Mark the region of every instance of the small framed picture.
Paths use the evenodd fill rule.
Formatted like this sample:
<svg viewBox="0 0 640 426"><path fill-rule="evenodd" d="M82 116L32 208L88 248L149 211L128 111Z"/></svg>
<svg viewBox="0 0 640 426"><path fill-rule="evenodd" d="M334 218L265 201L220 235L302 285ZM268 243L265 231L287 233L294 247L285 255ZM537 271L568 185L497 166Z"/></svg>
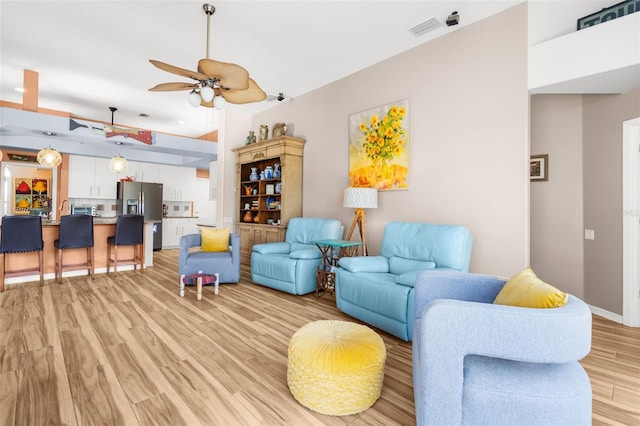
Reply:
<svg viewBox="0 0 640 426"><path fill-rule="evenodd" d="M548 154L541 155L532 155L530 158L530 181L548 181L548 167L549 165Z"/></svg>
<svg viewBox="0 0 640 426"><path fill-rule="evenodd" d="M267 184L265 187L265 193L268 195L273 195L275 192L275 185L273 184Z"/></svg>

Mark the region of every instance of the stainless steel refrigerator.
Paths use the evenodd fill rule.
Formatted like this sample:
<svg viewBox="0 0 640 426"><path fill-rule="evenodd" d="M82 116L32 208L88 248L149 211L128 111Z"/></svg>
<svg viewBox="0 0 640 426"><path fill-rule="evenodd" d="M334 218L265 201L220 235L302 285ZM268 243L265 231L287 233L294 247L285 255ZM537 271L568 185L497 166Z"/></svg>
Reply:
<svg viewBox="0 0 640 426"><path fill-rule="evenodd" d="M162 247L162 223L163 185L159 183L131 182L117 182L117 214L142 214L145 218L145 222L153 222L153 250L160 250Z"/></svg>

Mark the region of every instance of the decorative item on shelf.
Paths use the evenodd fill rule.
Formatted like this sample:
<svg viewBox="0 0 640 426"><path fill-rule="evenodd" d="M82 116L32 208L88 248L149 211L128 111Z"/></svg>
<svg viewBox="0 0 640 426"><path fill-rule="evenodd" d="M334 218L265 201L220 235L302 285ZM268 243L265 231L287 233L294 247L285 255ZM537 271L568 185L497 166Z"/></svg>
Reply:
<svg viewBox="0 0 640 426"><path fill-rule="evenodd" d="M365 215L364 208L377 208L377 188L372 188L349 187L344 190L344 196L343 207L350 208L355 208L355 215L346 239L348 241L352 240L351 239L352 234L357 224L362 244L362 255L367 256L368 254L366 244L365 221Z"/></svg>
<svg viewBox="0 0 640 426"><path fill-rule="evenodd" d="M265 194L269 195L273 195L275 193L274 188L274 184L269 184L265 185Z"/></svg>
<svg viewBox="0 0 640 426"><path fill-rule="evenodd" d="M256 195L258 194L258 190L257 188L253 188L252 191L252 195Z"/></svg>
<svg viewBox="0 0 640 426"><path fill-rule="evenodd" d="M260 214L258 213L253 219L254 223L259 223L260 221Z"/></svg>
<svg viewBox="0 0 640 426"><path fill-rule="evenodd" d="M285 128L286 124L284 123L275 123L273 127L272 136L274 138L280 137L285 135L286 131Z"/></svg>
<svg viewBox="0 0 640 426"><path fill-rule="evenodd" d="M275 198L273 197L267 197L266 200L266 205L267 209L274 209L275 207Z"/></svg>
<svg viewBox="0 0 640 426"><path fill-rule="evenodd" d="M250 211L248 209L243 216L243 221L246 222L252 222L252 215Z"/></svg>
<svg viewBox="0 0 640 426"><path fill-rule="evenodd" d="M245 210L249 210L250 208L250 203L245 203L244 208Z"/></svg>
<svg viewBox="0 0 640 426"><path fill-rule="evenodd" d="M251 144L256 143L256 137L254 131L249 131L249 134L246 140L246 145L250 145Z"/></svg>
<svg viewBox="0 0 640 426"><path fill-rule="evenodd" d="M260 128L260 141L267 140L268 138L269 130L267 125L261 125Z"/></svg>
<svg viewBox="0 0 640 426"><path fill-rule="evenodd" d="M267 224L269 225L273 225L274 223L274 219L270 218L267 219Z"/></svg>
<svg viewBox="0 0 640 426"><path fill-rule="evenodd" d="M245 194L248 196L252 195L252 193L253 187L250 185L244 185L245 190Z"/></svg>
<svg viewBox="0 0 640 426"><path fill-rule="evenodd" d="M259 178L257 171L257 167L251 167L251 173L249 177L249 180L254 181L258 180Z"/></svg>
<svg viewBox="0 0 640 426"><path fill-rule="evenodd" d="M276 194L280 194L282 189L282 184L281 182L277 182L275 185L275 192Z"/></svg>
<svg viewBox="0 0 640 426"><path fill-rule="evenodd" d="M260 180L265 180L265 171L261 171L259 177Z"/></svg>
<svg viewBox="0 0 640 426"><path fill-rule="evenodd" d="M265 169L264 173L265 175L265 179L272 179L273 177L273 167L271 166L266 166Z"/></svg>
<svg viewBox="0 0 640 426"><path fill-rule="evenodd" d="M280 165L279 163L275 163L273 167L273 178L277 178L276 179L281 177Z"/></svg>

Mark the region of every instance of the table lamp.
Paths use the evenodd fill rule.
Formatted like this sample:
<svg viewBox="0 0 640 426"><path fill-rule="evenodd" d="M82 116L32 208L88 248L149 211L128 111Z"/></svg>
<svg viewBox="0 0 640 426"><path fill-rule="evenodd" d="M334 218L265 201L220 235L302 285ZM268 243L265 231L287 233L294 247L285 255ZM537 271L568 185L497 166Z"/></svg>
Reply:
<svg viewBox="0 0 640 426"><path fill-rule="evenodd" d="M344 199L343 206L349 208L356 208L354 218L347 236L345 240L350 240L357 224L362 244L362 251L363 255L367 255L365 224L365 213L363 209L368 208L377 208L377 188L369 188L349 187L344 190Z"/></svg>

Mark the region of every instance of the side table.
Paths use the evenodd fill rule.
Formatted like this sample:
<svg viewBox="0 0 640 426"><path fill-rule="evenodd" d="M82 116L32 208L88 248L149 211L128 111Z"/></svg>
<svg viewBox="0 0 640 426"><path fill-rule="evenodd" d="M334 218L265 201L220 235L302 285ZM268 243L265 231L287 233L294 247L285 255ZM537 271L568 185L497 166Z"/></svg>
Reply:
<svg viewBox="0 0 640 426"><path fill-rule="evenodd" d="M353 242L345 240L331 239L321 240L312 241L320 250L322 254L322 260L316 272L316 289L315 296L318 297L327 291L331 293L335 292L335 274L338 266L338 262L341 257L350 256L354 256L357 252L358 247L362 245L362 242Z"/></svg>
<svg viewBox="0 0 640 426"><path fill-rule="evenodd" d="M197 286L197 300L202 300L202 285L214 284L214 294L218 294L219 290L219 273L211 274L203 274L200 270L199 273L184 276L180 283L180 297L184 297L184 290L185 284L191 285L196 284Z"/></svg>

